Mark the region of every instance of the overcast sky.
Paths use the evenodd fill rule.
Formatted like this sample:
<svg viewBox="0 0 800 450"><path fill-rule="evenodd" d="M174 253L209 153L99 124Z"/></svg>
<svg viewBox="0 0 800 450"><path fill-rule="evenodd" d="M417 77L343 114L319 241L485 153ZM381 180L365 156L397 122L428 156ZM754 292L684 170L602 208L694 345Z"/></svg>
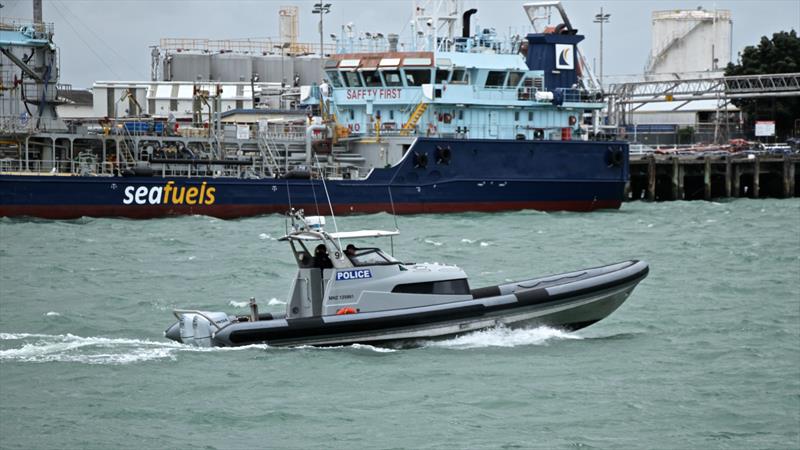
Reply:
<svg viewBox="0 0 800 450"><path fill-rule="evenodd" d="M97 80L149 80L150 46L158 44L160 37L218 39L278 36L278 10L283 4L300 6L300 41L318 43L317 16L310 13L314 0L44 0L43 13L45 21L55 23L55 40L61 51L61 82L85 88ZM800 0L728 0L708 1L604 0L564 0L564 5L573 24L586 38L581 48L590 64L599 56L599 25L591 22L601 7L612 16L604 31L604 71L606 75L641 74L649 55L651 14L654 10L713 8L731 10L733 19L733 60L743 47L757 43L761 36L784 30L800 30ZM325 36L339 32L341 25L352 21L359 31L402 32L401 41L407 39L413 3L409 0L328 0L333 4L331 13L325 17ZM495 27L500 34L529 32L530 25L522 8L523 0L466 0L466 7L478 7L477 19L481 27ZM0 0L2 18L32 18L32 0Z"/></svg>

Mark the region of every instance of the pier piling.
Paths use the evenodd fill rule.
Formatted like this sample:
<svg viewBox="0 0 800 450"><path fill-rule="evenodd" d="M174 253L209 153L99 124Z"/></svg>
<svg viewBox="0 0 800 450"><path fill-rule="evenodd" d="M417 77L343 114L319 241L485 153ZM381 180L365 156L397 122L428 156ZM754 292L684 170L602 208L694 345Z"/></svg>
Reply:
<svg viewBox="0 0 800 450"><path fill-rule="evenodd" d="M798 196L798 172L797 167L800 163L800 155L743 155L733 154L721 156L713 155L666 155L653 154L630 159L630 179L626 187L626 198L633 199L644 198L649 201L702 199L747 197L756 198L766 197L783 198Z"/></svg>

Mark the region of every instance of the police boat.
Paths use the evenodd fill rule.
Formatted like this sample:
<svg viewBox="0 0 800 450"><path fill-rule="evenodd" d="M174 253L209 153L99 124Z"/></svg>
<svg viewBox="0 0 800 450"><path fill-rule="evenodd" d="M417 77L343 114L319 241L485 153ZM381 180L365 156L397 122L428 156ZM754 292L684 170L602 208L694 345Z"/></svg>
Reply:
<svg viewBox="0 0 800 450"><path fill-rule="evenodd" d="M313 345L318 346L346 345L356 343L413 345L415 341L444 338L497 326L516 328L546 325L568 330L581 329L602 320L618 308L648 274L648 265L645 261L631 260L599 267L492 286L470 289L466 273L456 266L433 263L403 263L376 247L357 248L352 244L342 247L345 241L398 235L398 231L369 230L327 233L324 228L324 217L304 217L301 211L292 211L292 231L279 240L289 243L298 266L297 272L290 289L285 314L259 313L257 304L251 299L249 315L239 315L197 310L174 310L177 321L164 332L167 338L198 347L235 346L263 343L273 346Z"/></svg>

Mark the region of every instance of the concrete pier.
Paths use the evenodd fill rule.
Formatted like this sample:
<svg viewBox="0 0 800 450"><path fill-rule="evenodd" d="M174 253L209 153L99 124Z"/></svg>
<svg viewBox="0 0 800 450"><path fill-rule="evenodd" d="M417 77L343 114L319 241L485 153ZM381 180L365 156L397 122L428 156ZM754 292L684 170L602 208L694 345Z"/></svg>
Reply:
<svg viewBox="0 0 800 450"><path fill-rule="evenodd" d="M800 184L799 175L800 155L733 155L724 156L660 155L634 156L630 161L630 180L626 189L626 199L633 200L665 201L674 200L710 200L714 198L748 197L753 198L779 198L800 197Z"/></svg>

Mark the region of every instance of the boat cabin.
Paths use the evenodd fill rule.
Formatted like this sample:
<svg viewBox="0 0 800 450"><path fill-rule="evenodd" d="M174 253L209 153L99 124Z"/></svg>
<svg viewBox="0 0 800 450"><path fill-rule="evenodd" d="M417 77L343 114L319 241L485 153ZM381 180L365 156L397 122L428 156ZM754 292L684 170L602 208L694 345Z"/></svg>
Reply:
<svg viewBox="0 0 800 450"><path fill-rule="evenodd" d="M472 298L466 274L458 267L436 264L422 264L404 263L375 246L357 246L349 242L381 237L393 238L399 231L369 230L327 233L323 230L324 218L308 217L290 233L279 239L290 244L298 269L289 291L286 318L320 317L339 314L358 313L451 302Z"/></svg>

